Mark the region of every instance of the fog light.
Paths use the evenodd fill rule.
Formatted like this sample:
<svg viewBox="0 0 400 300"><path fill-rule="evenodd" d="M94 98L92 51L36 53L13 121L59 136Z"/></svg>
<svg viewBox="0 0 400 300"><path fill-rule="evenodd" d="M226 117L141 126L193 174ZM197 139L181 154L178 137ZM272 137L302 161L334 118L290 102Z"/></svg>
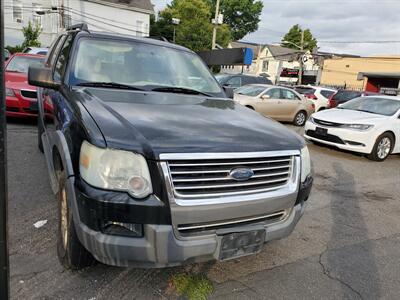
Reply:
<svg viewBox="0 0 400 300"><path fill-rule="evenodd" d="M143 225L141 224L124 223L118 222L107 222L103 227L102 232L106 234L113 235L125 236L134 237L142 237L143 235Z"/></svg>

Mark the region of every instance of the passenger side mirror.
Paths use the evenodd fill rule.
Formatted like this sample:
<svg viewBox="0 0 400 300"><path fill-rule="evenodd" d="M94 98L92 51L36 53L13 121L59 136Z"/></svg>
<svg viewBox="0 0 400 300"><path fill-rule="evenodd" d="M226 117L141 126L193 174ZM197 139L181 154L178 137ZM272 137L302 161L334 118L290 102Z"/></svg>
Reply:
<svg viewBox="0 0 400 300"><path fill-rule="evenodd" d="M225 86L224 84L223 88L225 93L227 97L233 99L234 95L234 90L232 87L228 86Z"/></svg>
<svg viewBox="0 0 400 300"><path fill-rule="evenodd" d="M28 82L29 84L34 86L52 89L56 90L60 88L60 83L55 82L52 77L52 71L50 68L42 67L29 67L28 74Z"/></svg>
<svg viewBox="0 0 400 300"><path fill-rule="evenodd" d="M261 96L262 101L263 100L266 100L271 98L271 96L267 94L265 94Z"/></svg>

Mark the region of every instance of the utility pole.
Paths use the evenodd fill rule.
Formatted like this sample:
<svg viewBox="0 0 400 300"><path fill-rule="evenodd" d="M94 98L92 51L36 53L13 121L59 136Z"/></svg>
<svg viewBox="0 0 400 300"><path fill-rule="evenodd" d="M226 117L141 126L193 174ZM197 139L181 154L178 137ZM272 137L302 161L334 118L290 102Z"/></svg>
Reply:
<svg viewBox="0 0 400 300"><path fill-rule="evenodd" d="M303 69L303 58L304 52L303 54L304 46L304 31L305 30L301 29L301 35L300 48L301 54L300 65L298 79L298 84L302 85Z"/></svg>
<svg viewBox="0 0 400 300"><path fill-rule="evenodd" d="M217 0L216 5L215 15L214 22L213 32L212 39L212 50L216 48L216 38L218 22L219 10L220 0Z"/></svg>
<svg viewBox="0 0 400 300"><path fill-rule="evenodd" d="M4 4L3 0L0 0L0 68L0 142L0 299L9 299L9 270L8 247L7 213L7 174L6 141L6 127L5 104L5 95L4 72Z"/></svg>
<svg viewBox="0 0 400 300"><path fill-rule="evenodd" d="M60 0L60 28L63 29L65 28L65 19L64 4L64 0Z"/></svg>

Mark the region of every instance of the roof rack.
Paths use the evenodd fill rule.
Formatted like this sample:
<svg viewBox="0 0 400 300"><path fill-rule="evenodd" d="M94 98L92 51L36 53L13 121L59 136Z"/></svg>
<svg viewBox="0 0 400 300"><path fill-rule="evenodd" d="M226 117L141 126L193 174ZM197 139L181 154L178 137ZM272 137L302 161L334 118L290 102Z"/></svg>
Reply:
<svg viewBox="0 0 400 300"><path fill-rule="evenodd" d="M77 23L79 24L75 24L70 26L65 29L68 31L77 30L81 30L84 31L89 32L88 27L86 23Z"/></svg>

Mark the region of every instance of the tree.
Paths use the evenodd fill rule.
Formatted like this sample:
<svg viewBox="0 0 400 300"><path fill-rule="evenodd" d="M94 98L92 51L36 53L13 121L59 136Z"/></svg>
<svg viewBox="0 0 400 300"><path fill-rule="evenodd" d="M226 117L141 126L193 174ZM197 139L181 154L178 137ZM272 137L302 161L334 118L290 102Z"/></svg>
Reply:
<svg viewBox="0 0 400 300"><path fill-rule="evenodd" d="M301 45L301 34L302 28L297 24L293 26L292 27L289 31L283 38L280 44L284 47L296 49L300 49L294 45L302 46ZM317 47L317 41L313 36L310 30L311 29L305 29L304 32L304 49L307 50L311 51L315 48ZM291 42L289 43L285 43L285 41Z"/></svg>
<svg viewBox="0 0 400 300"><path fill-rule="evenodd" d="M41 45L40 40L39 42L39 37L42 31L42 30L38 24L34 28L29 20L28 26L22 28L22 32L24 36L24 41L21 46L23 47L21 48L32 47L40 47Z"/></svg>
<svg viewBox="0 0 400 300"><path fill-rule="evenodd" d="M210 4L204 0L173 0L165 9L160 12L157 21L153 20L151 23L150 32L150 36L162 36L172 41L173 36L173 26L176 26L176 43L196 51L209 50L211 47L212 32L211 15L211 11ZM218 27L217 43L224 47L228 45L231 39L229 27L225 24ZM172 18L176 18L180 19L180 25L172 25Z"/></svg>
<svg viewBox="0 0 400 300"><path fill-rule="evenodd" d="M263 2L258 0L220 0L220 13L222 13L224 17L224 22L230 27L231 31L232 38L235 40L240 40L249 33L255 32L258 29L258 25L260 21L260 17L263 7ZM215 10L216 0L207 0L212 2L211 9L211 14L214 18L215 14Z"/></svg>

